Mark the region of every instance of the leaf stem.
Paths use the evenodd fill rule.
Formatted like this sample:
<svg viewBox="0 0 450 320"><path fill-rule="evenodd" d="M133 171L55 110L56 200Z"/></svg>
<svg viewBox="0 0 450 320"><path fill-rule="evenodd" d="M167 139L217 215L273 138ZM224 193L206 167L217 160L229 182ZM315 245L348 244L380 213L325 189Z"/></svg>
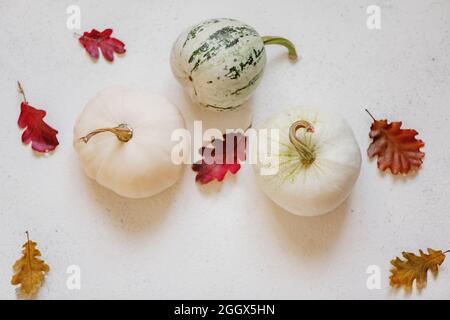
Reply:
<svg viewBox="0 0 450 320"><path fill-rule="evenodd" d="M96 135L100 133L106 132L110 132L116 135L118 139L122 142L128 142L133 136L133 130L129 125L125 124L120 124L119 126L112 128L103 128L95 130L91 132L87 135L79 139L79 140L85 142L83 143L88 143L91 138Z"/></svg>
<svg viewBox="0 0 450 320"><path fill-rule="evenodd" d="M26 231L27 240L27 244L26 246L28 259L29 271L31 275L32 273L32 265L31 258L32 260L31 253L30 244L29 233L30 232ZM30 275L29 279L30 283L30 288L32 284L32 278Z"/></svg>
<svg viewBox="0 0 450 320"><path fill-rule="evenodd" d="M271 44L281 45L287 48L288 50L288 55L291 60L295 61L299 58L298 57L295 46L291 41L285 38L273 36L263 36L262 38L264 45L273 45Z"/></svg>
<svg viewBox="0 0 450 320"><path fill-rule="evenodd" d="M446 250L448 251L444 251L443 254L445 254L450 253L450 250Z"/></svg>
<svg viewBox="0 0 450 320"><path fill-rule="evenodd" d="M20 82L18 81L17 81L19 93L21 94L23 98L23 102L27 103L27 101L25 93L23 88Z"/></svg>
<svg viewBox="0 0 450 320"><path fill-rule="evenodd" d="M368 109L365 109L365 110L374 121L376 121L375 117L370 113Z"/></svg>
<svg viewBox="0 0 450 320"><path fill-rule="evenodd" d="M296 134L298 130L302 128L306 129L306 132L314 132L314 128L308 121L300 120L295 122L290 126L289 131L289 138L291 143L293 144L300 156L302 163L307 166L311 165L315 161L316 157L314 148L308 145L298 138Z"/></svg>

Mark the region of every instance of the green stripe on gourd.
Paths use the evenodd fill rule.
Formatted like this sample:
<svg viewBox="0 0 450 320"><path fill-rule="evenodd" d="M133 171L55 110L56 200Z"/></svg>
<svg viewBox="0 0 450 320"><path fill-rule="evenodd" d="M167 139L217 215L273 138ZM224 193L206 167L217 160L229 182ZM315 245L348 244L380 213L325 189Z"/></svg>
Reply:
<svg viewBox="0 0 450 320"><path fill-rule="evenodd" d="M188 34L186 39L183 45L183 47L191 40L196 38L197 34L204 30L208 25L220 22L220 20L218 19L212 19L200 24L199 24L191 29Z"/></svg>
<svg viewBox="0 0 450 320"><path fill-rule="evenodd" d="M224 76L226 76L232 79L236 79L239 78L240 74L245 71L246 68L250 66L254 66L259 63L263 55L265 49L266 48L262 47L258 50L253 48L253 50L246 60L243 63L242 61L228 69L228 73ZM237 60L234 62L238 62Z"/></svg>
<svg viewBox="0 0 450 320"><path fill-rule="evenodd" d="M238 108L246 101L261 81L266 61L265 45L272 44L279 44L288 48L290 59L296 59L296 53L293 44L284 38L274 37L262 37L250 26L242 22L231 19L211 19L198 24L190 28L179 36L172 49L171 60L172 69L178 80L182 83L192 99L200 105L218 110L230 110Z"/></svg>
<svg viewBox="0 0 450 320"><path fill-rule="evenodd" d="M227 49L231 48L239 43L240 38L251 36L259 37L255 30L250 27L246 26L226 26L210 35L207 40L202 43L200 47L199 47L193 52L188 61L189 63L193 63L195 61L194 67L192 68L191 72L195 71L200 65L208 61L219 53L223 52Z"/></svg>
<svg viewBox="0 0 450 320"><path fill-rule="evenodd" d="M261 72L255 75L248 83L248 84L243 87L236 90L231 93L231 95L237 95L241 94L244 90L247 90L257 83L259 79L260 79L263 74L263 71L261 71Z"/></svg>
<svg viewBox="0 0 450 320"><path fill-rule="evenodd" d="M205 105L206 108L215 110L220 111L229 111L237 109L242 105L234 106L226 107L226 108L218 106L207 104L209 105Z"/></svg>

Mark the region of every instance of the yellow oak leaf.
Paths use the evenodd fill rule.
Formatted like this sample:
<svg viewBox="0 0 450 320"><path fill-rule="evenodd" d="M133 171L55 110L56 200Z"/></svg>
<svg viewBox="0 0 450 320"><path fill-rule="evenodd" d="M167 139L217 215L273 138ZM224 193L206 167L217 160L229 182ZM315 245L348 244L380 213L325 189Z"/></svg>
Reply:
<svg viewBox="0 0 450 320"><path fill-rule="evenodd" d="M20 285L19 289L19 293L25 297L30 297L36 294L49 270L49 266L42 260L38 258L42 253L36 248L37 244L29 239L28 231L27 234L27 242L22 246L23 250L23 255L20 259L16 261L13 267L14 274L11 280L12 285Z"/></svg>
<svg viewBox="0 0 450 320"><path fill-rule="evenodd" d="M434 250L428 247L428 254L426 254L421 250L419 250L420 255L418 256L409 252L402 252L402 256L407 260L403 260L397 257L391 261L393 268L391 269L390 284L392 287L397 288L404 287L406 291L411 291L415 279L417 289L420 290L426 287L427 283L427 274L429 269L434 277L438 275L438 267L445 261L445 252L441 250Z"/></svg>

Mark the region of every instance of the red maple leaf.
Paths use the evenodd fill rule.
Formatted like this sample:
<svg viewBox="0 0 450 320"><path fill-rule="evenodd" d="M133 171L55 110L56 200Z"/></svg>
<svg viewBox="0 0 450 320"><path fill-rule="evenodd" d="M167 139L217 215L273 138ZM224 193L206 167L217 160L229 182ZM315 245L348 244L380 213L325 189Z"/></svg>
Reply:
<svg viewBox="0 0 450 320"><path fill-rule="evenodd" d="M84 32L82 36L79 39L79 41L83 46L90 56L94 59L99 59L99 48L106 60L112 62L114 59L113 53L115 52L119 54L122 54L126 52L124 43L116 38L112 38L111 35L113 31L112 29L106 29L100 33L97 29L92 29L91 32Z"/></svg>
<svg viewBox="0 0 450 320"><path fill-rule="evenodd" d="M390 123L386 120L377 120L366 110L374 121L371 127L369 135L373 140L368 149L368 153L369 159L378 155L377 165L380 170L385 171L388 167L392 174L407 174L411 172L416 171L421 167L425 153L421 152L420 148L424 146L424 142L415 138L418 132L412 129L401 129L402 122L392 122Z"/></svg>
<svg viewBox="0 0 450 320"><path fill-rule="evenodd" d="M234 174L241 169L240 161L244 161L246 158L246 136L239 132L235 132L231 133L223 134L223 139L214 139L211 143L212 147L202 147L199 151L202 156L202 160L192 165L192 169L197 172L196 181L201 184L206 184L214 180L222 181L228 171Z"/></svg>
<svg viewBox="0 0 450 320"><path fill-rule="evenodd" d="M46 111L37 109L29 105L26 100L24 92L20 83L18 83L20 93L22 94L24 100L21 104L21 110L18 122L19 127L25 130L22 135L22 142L26 144L32 143L32 149L38 152L44 153L52 151L59 145L57 137L58 131L54 129L44 122L43 119L46 115Z"/></svg>

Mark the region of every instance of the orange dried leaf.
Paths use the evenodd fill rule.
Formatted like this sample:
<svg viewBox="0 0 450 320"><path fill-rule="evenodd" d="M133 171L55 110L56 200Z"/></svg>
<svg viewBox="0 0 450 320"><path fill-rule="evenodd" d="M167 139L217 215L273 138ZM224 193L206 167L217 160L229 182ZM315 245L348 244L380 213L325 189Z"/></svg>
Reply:
<svg viewBox="0 0 450 320"><path fill-rule="evenodd" d="M36 243L28 239L26 243L23 246L23 255L20 259L16 261L13 267L14 274L11 280L12 285L20 285L19 290L20 294L26 297L30 297L37 293L38 290L42 284L45 277L49 270L49 266L42 260L38 258L42 254L37 248Z"/></svg>
<svg viewBox="0 0 450 320"><path fill-rule="evenodd" d="M397 257L391 261L393 268L391 269L390 284L392 287L397 288L404 287L406 291L411 291L415 279L417 289L420 290L426 287L428 270L430 270L434 277L438 275L438 267L442 264L445 259L445 253L440 250L434 250L428 247L428 254L426 254L421 250L419 250L420 255L418 256L409 252L402 252L402 256L407 260L403 260Z"/></svg>
<svg viewBox="0 0 450 320"><path fill-rule="evenodd" d="M421 152L420 148L424 146L424 142L415 138L418 132L412 129L401 129L402 122L392 122L390 123L386 120L377 120L372 117L374 121L370 129L369 137L373 139L367 151L369 158L378 156L377 165L382 172L389 168L392 174L396 175L397 173L406 174L416 171L421 167L425 153Z"/></svg>

